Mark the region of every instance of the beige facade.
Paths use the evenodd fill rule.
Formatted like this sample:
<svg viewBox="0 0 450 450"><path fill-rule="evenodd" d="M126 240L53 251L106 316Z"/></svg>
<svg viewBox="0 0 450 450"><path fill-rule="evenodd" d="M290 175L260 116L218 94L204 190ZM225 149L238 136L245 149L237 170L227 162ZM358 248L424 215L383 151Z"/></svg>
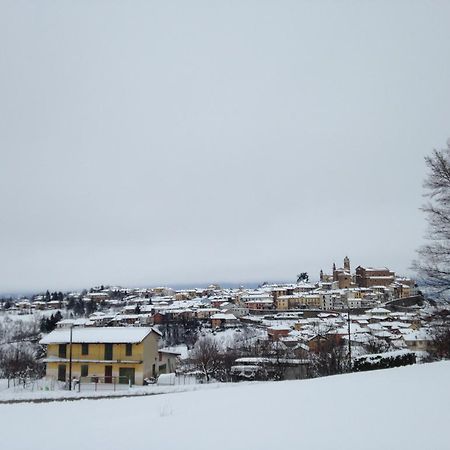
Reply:
<svg viewBox="0 0 450 450"><path fill-rule="evenodd" d="M358 287L363 287L368 288L376 286L388 286L395 281L395 273L386 268L367 268L359 266L356 269L356 283Z"/></svg>
<svg viewBox="0 0 450 450"><path fill-rule="evenodd" d="M284 296L279 296L275 301L275 305L277 310L285 310L289 309L289 298L288 298Z"/></svg>
<svg viewBox="0 0 450 450"><path fill-rule="evenodd" d="M74 378L107 383L128 383L142 385L145 378L156 377L158 373L158 342L160 335L153 328L102 327L98 328L75 328L72 333L72 343L70 343L70 330L66 329L54 331L40 341L47 345L46 370L47 378L62 381L68 381L70 377ZM130 333L130 329L142 331Z"/></svg>

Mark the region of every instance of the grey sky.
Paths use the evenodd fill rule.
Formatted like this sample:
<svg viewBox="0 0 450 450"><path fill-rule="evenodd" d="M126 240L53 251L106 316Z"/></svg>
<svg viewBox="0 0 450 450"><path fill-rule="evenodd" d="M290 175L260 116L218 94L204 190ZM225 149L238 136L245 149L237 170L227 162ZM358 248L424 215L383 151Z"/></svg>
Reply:
<svg viewBox="0 0 450 450"><path fill-rule="evenodd" d="M406 274L427 226L420 210L425 153L444 146L450 134L450 1L238 1L221 2L0 1L0 291L76 288L100 283L145 285L226 281L238 282L294 278L300 270L315 276L348 254L353 264L384 265Z"/></svg>

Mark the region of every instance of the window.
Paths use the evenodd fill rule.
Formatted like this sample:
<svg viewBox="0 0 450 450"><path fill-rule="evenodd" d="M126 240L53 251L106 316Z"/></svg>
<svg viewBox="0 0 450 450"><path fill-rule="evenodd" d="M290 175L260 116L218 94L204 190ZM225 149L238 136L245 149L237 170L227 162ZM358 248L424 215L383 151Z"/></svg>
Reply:
<svg viewBox="0 0 450 450"><path fill-rule="evenodd" d="M66 358L66 344L59 344L59 353L58 353L60 358Z"/></svg>
<svg viewBox="0 0 450 450"><path fill-rule="evenodd" d="M58 381L61 381L65 382L66 380L66 366L65 364L63 365L58 365Z"/></svg>
<svg viewBox="0 0 450 450"><path fill-rule="evenodd" d="M113 358L113 345L110 343L106 344L105 345L105 354L104 359L107 360L112 360Z"/></svg>
<svg viewBox="0 0 450 450"><path fill-rule="evenodd" d="M81 365L81 372L80 376L82 377L86 377L88 376L89 366L87 365Z"/></svg>
<svg viewBox="0 0 450 450"><path fill-rule="evenodd" d="M132 344L128 343L126 345L126 356L132 356Z"/></svg>
<svg viewBox="0 0 450 450"><path fill-rule="evenodd" d="M85 343L82 343L82 349L81 354L84 355L88 355L89 353L89 344Z"/></svg>

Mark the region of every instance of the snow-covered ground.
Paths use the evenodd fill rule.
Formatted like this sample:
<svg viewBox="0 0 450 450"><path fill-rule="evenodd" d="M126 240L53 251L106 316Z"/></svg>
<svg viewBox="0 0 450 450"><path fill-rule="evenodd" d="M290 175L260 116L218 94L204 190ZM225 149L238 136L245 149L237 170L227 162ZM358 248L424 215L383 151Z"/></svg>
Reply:
<svg viewBox="0 0 450 450"><path fill-rule="evenodd" d="M122 399L34 404L0 405L0 425L1 447L9 450L56 449L77 450L81 448L134 449L196 449L232 450L305 448L309 450L320 449L369 450L373 449L444 450L450 449L450 435L447 428L450 409L450 361L409 367L299 381L215 385L220 387L176 394Z"/></svg>
<svg viewBox="0 0 450 450"><path fill-rule="evenodd" d="M95 390L94 384L84 385L80 392L77 388L71 391L63 389L63 383L42 379L31 383L24 388L20 385L13 386L12 383L8 389L6 379L0 379L0 404L11 402L27 402L61 400L77 400L86 398L142 396L185 392L190 391L196 391L202 389L216 389L219 383L204 384L200 384L192 377L185 377L181 375L177 379L175 385L164 385L154 384L146 386L134 386L130 388L125 385L117 385L114 391L112 385L98 384Z"/></svg>
<svg viewBox="0 0 450 450"><path fill-rule="evenodd" d="M0 323L4 321L11 321L34 322L38 322L44 317L49 317L55 314L59 311L63 316L67 313L62 309L59 310L55 309L56 310L48 310L36 311L32 310L31 312L25 311L20 312L18 311L0 311Z"/></svg>

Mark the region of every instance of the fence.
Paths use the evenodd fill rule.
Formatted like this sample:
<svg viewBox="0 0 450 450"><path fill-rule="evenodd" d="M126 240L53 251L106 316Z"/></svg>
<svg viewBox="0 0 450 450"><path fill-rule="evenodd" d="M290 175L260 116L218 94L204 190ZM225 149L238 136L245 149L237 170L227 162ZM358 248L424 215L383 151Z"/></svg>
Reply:
<svg viewBox="0 0 450 450"><path fill-rule="evenodd" d="M178 386L191 385L201 383L196 375L168 373L170 374L160 374L155 383L159 386L165 385Z"/></svg>
<svg viewBox="0 0 450 450"><path fill-rule="evenodd" d="M78 390L78 392L85 391L107 391L128 390L131 386L131 379L126 376L89 376L87 377L81 377L77 380L74 381L74 389Z"/></svg>
<svg viewBox="0 0 450 450"><path fill-rule="evenodd" d="M50 391L61 390L65 383L59 382L55 380L43 379L37 379L29 377L11 378L1 380L0 387L0 391L10 390L13 392L25 392L46 391Z"/></svg>

